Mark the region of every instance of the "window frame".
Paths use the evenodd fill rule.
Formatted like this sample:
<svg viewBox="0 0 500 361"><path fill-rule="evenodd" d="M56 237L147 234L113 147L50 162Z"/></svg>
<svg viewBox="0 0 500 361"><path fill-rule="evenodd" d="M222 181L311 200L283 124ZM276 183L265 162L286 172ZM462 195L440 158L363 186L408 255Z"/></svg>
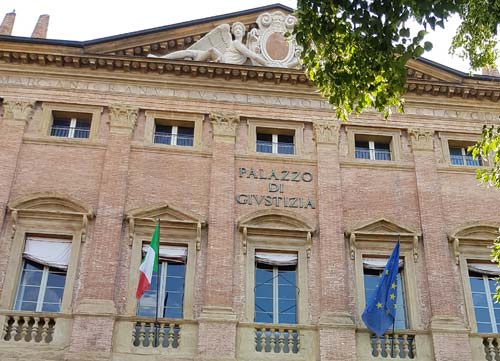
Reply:
<svg viewBox="0 0 500 361"><path fill-rule="evenodd" d="M362 329L367 329L361 317L366 305L365 295L363 259L370 258L389 258L398 239L400 240L400 258L404 263L404 268L402 276L405 298L407 326L409 331L415 329L420 323L420 314L417 289L416 266L419 257L418 250L418 245L421 237L421 233L409 227L398 224L394 221L383 218L379 218L358 224L348 229L345 236L348 237L350 250L350 257L354 262L356 293L357 317L356 327Z"/></svg>
<svg viewBox="0 0 500 361"><path fill-rule="evenodd" d="M455 148L466 148L471 145L475 144L481 137L480 133L467 134L461 133L457 133L439 132L438 135L441 142L442 162L445 166L451 168L461 170L474 170L480 167L486 167L485 163L489 163L490 160L488 156L487 162L480 160L481 164L479 166L473 165L468 165L464 163L463 165L456 165L452 164L451 160L450 147Z"/></svg>
<svg viewBox="0 0 500 361"><path fill-rule="evenodd" d="M206 223L202 217L192 212L185 210L181 210L175 206L167 203L162 203L154 206L143 207L126 211L126 217L128 224L128 230L130 253L130 263L128 280L127 297L125 308L125 316L137 318L145 318L137 315L138 300L136 298L136 292L139 279L139 268L143 258L142 251L144 245L150 242L156 223L156 219L160 217L160 246L181 246L187 248L187 257L185 265L184 290L183 315L182 320L194 320L194 298L196 265L198 257L198 252L201 248L202 229Z"/></svg>
<svg viewBox="0 0 500 361"><path fill-rule="evenodd" d="M190 151L201 151L203 146L202 137L203 139L203 123L205 116L199 113L173 112L164 111L146 110L145 114L146 118L144 132L144 143L155 147L167 149L176 149ZM175 144L154 143L154 139L156 132L156 124L158 124L175 127L193 127L193 146L184 146Z"/></svg>
<svg viewBox="0 0 500 361"><path fill-rule="evenodd" d="M101 115L103 111L103 107L72 104L52 103L42 103L42 112L41 131L43 135L55 140L68 140L72 142L82 142L93 141L98 137ZM52 136L51 133L54 120L54 112L63 112L90 115L90 126L89 137L85 138L66 137Z"/></svg>
<svg viewBox="0 0 500 361"><path fill-rule="evenodd" d="M82 243L85 242L89 220L94 216L93 210L67 197L57 196L52 193L40 193L33 196L29 195L12 201L8 206L11 214L10 221L13 225L12 246L8 258L7 274L12 275L5 279L3 292L0 298L0 308L14 310L18 288L21 281L25 244L27 239L32 236L57 239L64 239L71 243L71 249L60 311L56 314L70 314L72 310L73 291L76 281ZM15 311L19 312L33 312L31 311Z"/></svg>
<svg viewBox="0 0 500 361"><path fill-rule="evenodd" d="M256 251L276 253L297 253L296 278L296 285L299 289L296 301L296 325L306 324L310 322L310 316L308 297L308 262L312 245L312 234L315 229L303 219L298 218L295 214L279 210L261 210L242 217L238 221L238 228L241 232L242 250L245 257L245 272L244 277L246 285L245 296L245 308L244 321L253 324L263 324L255 322L255 284L256 264L255 255ZM264 227L261 222L266 222Z"/></svg>
<svg viewBox="0 0 500 361"><path fill-rule="evenodd" d="M348 152L347 157L349 161L383 164L391 164L402 161L401 140L402 133L400 129L375 128L371 128L351 126L347 126L345 129L347 133L347 138ZM389 146L391 159L389 160L366 159L362 158L356 158L355 142L357 137L367 138L367 141L372 141L377 144L377 139L382 140L378 143L385 143L384 138L389 138Z"/></svg>
<svg viewBox="0 0 500 361"><path fill-rule="evenodd" d="M255 149L256 153L271 154L276 155L293 156L296 154L295 147L296 149L295 142L295 133L292 129L292 135L281 132L276 132L273 128L267 132L268 130L259 126L256 130L256 140ZM259 134L268 134L272 136L271 145L271 152L263 152L258 150L258 142L259 142L258 138ZM279 152L280 148L280 144L293 145L293 153L285 153ZM279 143L279 136L291 136L293 139L293 143ZM264 129L264 131L259 131L260 129Z"/></svg>
<svg viewBox="0 0 500 361"><path fill-rule="evenodd" d="M247 120L248 128L248 132L247 137L248 139L246 152L251 155L266 157L293 158L299 158L305 156L304 147L304 123L281 120L270 120L252 118ZM294 154L257 152L257 137L258 129L264 130L264 134L289 135L293 133L294 143Z"/></svg>

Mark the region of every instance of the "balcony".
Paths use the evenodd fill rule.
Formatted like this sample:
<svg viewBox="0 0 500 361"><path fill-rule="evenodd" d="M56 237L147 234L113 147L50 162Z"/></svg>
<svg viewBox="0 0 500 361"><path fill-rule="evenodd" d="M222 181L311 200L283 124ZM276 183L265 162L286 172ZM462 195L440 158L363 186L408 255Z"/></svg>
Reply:
<svg viewBox="0 0 500 361"><path fill-rule="evenodd" d="M182 135L170 133L156 132L154 135L154 143L157 144L173 145L182 146L193 146L193 142L194 136L192 135Z"/></svg>
<svg viewBox="0 0 500 361"><path fill-rule="evenodd" d="M396 360L405 360L428 361L434 360L431 347L431 339L429 335L411 330L396 330L395 333L389 332L380 337L378 337L367 330L358 330L356 335L357 339L357 350L359 359L379 360L380 361L389 359Z"/></svg>
<svg viewBox="0 0 500 361"><path fill-rule="evenodd" d="M282 154L289 155L295 155L295 148L293 143L276 142L266 141L257 140L256 145L256 151L260 153Z"/></svg>
<svg viewBox="0 0 500 361"><path fill-rule="evenodd" d="M90 133L90 129L88 128L74 128L59 126L53 126L51 129L51 136L59 137L72 138L78 138L80 139L85 138L89 138Z"/></svg>
<svg viewBox="0 0 500 361"><path fill-rule="evenodd" d="M384 150L360 148L356 147L355 152L355 158L358 159L377 160L381 160L390 161L391 159L391 152L388 150Z"/></svg>
<svg viewBox="0 0 500 361"><path fill-rule="evenodd" d="M195 321L181 320L159 319L157 324L154 319L134 317L121 317L116 320L115 343L114 349L115 353L132 354L157 355L176 355L176 357L192 357L196 354L197 340L197 325Z"/></svg>
<svg viewBox="0 0 500 361"><path fill-rule="evenodd" d="M259 359L286 360L313 360L317 358L317 348L315 343L316 331L315 327L311 326L298 325L270 324L240 323L238 327L237 338L238 352L238 359L243 360L254 361Z"/></svg>
<svg viewBox="0 0 500 361"><path fill-rule="evenodd" d="M452 165L465 166L478 167L482 165L480 159L474 159L472 156L468 155L450 155L450 160Z"/></svg>

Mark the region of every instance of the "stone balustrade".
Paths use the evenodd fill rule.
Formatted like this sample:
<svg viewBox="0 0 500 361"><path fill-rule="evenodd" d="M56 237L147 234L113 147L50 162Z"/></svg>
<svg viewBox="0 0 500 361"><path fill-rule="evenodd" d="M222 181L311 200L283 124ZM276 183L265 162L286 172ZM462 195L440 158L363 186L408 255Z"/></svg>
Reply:
<svg viewBox="0 0 500 361"><path fill-rule="evenodd" d="M265 324L249 323L242 322L238 324L237 341L237 356L239 360L244 360L253 361L261 358L277 360L312 360L317 359L317 348L318 336L317 327L310 325Z"/></svg>
<svg viewBox="0 0 500 361"><path fill-rule="evenodd" d="M47 317L35 315L17 315L13 316L6 316L6 319L4 323L2 338L4 341L25 342L48 344L52 342L56 323L56 319L52 317Z"/></svg>
<svg viewBox="0 0 500 361"><path fill-rule="evenodd" d="M500 360L500 335L496 334L497 335L493 335L483 336L482 339L484 348L485 356L485 360L490 361L495 361Z"/></svg>
<svg viewBox="0 0 500 361"><path fill-rule="evenodd" d="M257 352L270 353L298 353L300 349L300 340L298 330L295 328L271 327L255 327L255 349Z"/></svg>
<svg viewBox="0 0 500 361"><path fill-rule="evenodd" d="M181 338L181 325L177 322L171 322L162 320L157 322L151 321L138 321L132 331L132 344L136 347L151 347L174 348L174 349L179 347Z"/></svg>

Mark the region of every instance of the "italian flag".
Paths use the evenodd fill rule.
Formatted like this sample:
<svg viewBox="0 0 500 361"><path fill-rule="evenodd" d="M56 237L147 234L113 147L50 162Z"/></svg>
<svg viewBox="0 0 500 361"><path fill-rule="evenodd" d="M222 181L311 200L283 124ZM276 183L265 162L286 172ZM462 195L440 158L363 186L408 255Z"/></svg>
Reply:
<svg viewBox="0 0 500 361"><path fill-rule="evenodd" d="M158 272L159 246L159 222L155 228L151 241L147 249L147 251L142 263L141 264L139 269L140 275L139 281L136 293L136 298L140 299L146 290L150 290L153 272Z"/></svg>

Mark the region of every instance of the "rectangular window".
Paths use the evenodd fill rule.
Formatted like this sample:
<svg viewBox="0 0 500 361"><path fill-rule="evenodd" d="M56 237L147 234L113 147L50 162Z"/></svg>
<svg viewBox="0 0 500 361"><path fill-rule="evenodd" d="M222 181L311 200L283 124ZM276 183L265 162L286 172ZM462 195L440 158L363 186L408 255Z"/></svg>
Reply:
<svg viewBox="0 0 500 361"><path fill-rule="evenodd" d="M160 124L155 122L154 141L155 144L161 144L181 146L186 146L193 147L194 131L194 127L187 126L169 125Z"/></svg>
<svg viewBox="0 0 500 361"><path fill-rule="evenodd" d="M255 281L255 322L282 324L297 324L297 274L296 270L297 256L295 255L258 252L256 256Z"/></svg>
<svg viewBox="0 0 500 361"><path fill-rule="evenodd" d="M258 128L256 136L256 151L261 153L282 154L286 154L291 155L295 154L294 135L293 133L286 133L281 134L271 133L269 131Z"/></svg>
<svg viewBox="0 0 500 361"><path fill-rule="evenodd" d="M378 160L384 160L388 161L392 160L391 153L390 142L390 138L381 137L377 139L370 139L363 136L355 135L355 158L359 159Z"/></svg>
<svg viewBox="0 0 500 361"><path fill-rule="evenodd" d="M491 276L469 270L469 278L476 321L478 333L498 333L500 329L500 304L494 301L493 296L496 292L496 276Z"/></svg>
<svg viewBox="0 0 500 361"><path fill-rule="evenodd" d="M92 114L63 112L57 111L53 111L52 114L53 119L52 124L50 135L55 137L76 138L89 138L90 134Z"/></svg>
<svg viewBox="0 0 500 361"><path fill-rule="evenodd" d="M66 273L70 255L71 247L71 243L57 240L33 238L28 238L26 241L25 250L23 254L23 261L22 272L18 287L14 309L22 311L45 312L60 312L66 279Z"/></svg>
<svg viewBox="0 0 500 361"><path fill-rule="evenodd" d="M384 267L385 267L386 259L367 259L363 261L364 267L363 271L365 292L365 303L367 304L371 298L375 290ZM402 274L402 270L400 267L397 278L397 305L395 325L395 329L403 330L408 328L406 313L405 290Z"/></svg>
<svg viewBox="0 0 500 361"><path fill-rule="evenodd" d="M454 165L469 166L473 167L482 166L481 159L473 159L472 155L467 151L468 146L457 146L449 145L450 161L453 166Z"/></svg>
<svg viewBox="0 0 500 361"><path fill-rule="evenodd" d="M165 246L160 246L160 257L158 273L153 273L151 286L150 290L146 291L138 303L137 316L155 318L157 311L160 318L172 318L179 319L183 318L184 293L187 253L187 248L183 247ZM159 296L157 300L157 287L159 291Z"/></svg>

